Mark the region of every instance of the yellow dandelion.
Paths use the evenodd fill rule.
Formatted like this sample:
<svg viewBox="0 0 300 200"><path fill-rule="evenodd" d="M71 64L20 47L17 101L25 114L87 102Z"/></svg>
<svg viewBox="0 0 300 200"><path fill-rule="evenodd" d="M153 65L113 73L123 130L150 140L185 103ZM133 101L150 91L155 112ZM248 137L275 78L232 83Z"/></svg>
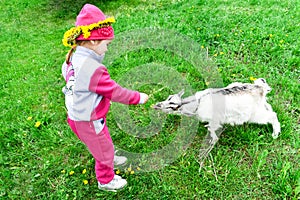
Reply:
<svg viewBox="0 0 300 200"><path fill-rule="evenodd" d="M138 172L140 170L142 169L139 167L137 167Z"/></svg>
<svg viewBox="0 0 300 200"><path fill-rule="evenodd" d="M40 127L41 123L42 122L38 121L35 123L35 126L36 128Z"/></svg>
<svg viewBox="0 0 300 200"><path fill-rule="evenodd" d="M70 171L69 174L71 177L75 172L74 171Z"/></svg>
<svg viewBox="0 0 300 200"><path fill-rule="evenodd" d="M236 77L236 74L233 74L230 76L235 77Z"/></svg>
<svg viewBox="0 0 300 200"><path fill-rule="evenodd" d="M83 169L82 174L85 174L86 173L86 169Z"/></svg>
<svg viewBox="0 0 300 200"><path fill-rule="evenodd" d="M32 116L30 116L26 119L30 121L31 119L32 121Z"/></svg>
<svg viewBox="0 0 300 200"><path fill-rule="evenodd" d="M252 81L255 81L257 78L251 76L249 79Z"/></svg>
<svg viewBox="0 0 300 200"><path fill-rule="evenodd" d="M135 173L133 169L131 172L130 170L130 174L134 174Z"/></svg>
<svg viewBox="0 0 300 200"><path fill-rule="evenodd" d="M122 172L118 169L118 171L117 169L115 173L117 174L117 175L121 173Z"/></svg>
<svg viewBox="0 0 300 200"><path fill-rule="evenodd" d="M131 171L132 170L130 166L127 170L127 171Z"/></svg>
<svg viewBox="0 0 300 200"><path fill-rule="evenodd" d="M273 38L273 34L269 34L270 39L272 36Z"/></svg>
<svg viewBox="0 0 300 200"><path fill-rule="evenodd" d="M86 185L88 184L88 180L83 180L83 184Z"/></svg>
<svg viewBox="0 0 300 200"><path fill-rule="evenodd" d="M202 44L201 49L204 49L204 46Z"/></svg>
<svg viewBox="0 0 300 200"><path fill-rule="evenodd" d="M223 53L221 50L220 55L224 55L224 51Z"/></svg>
<svg viewBox="0 0 300 200"><path fill-rule="evenodd" d="M67 172L65 170L61 170L61 173L64 174Z"/></svg>
<svg viewBox="0 0 300 200"><path fill-rule="evenodd" d="M218 56L218 55L217 53L212 56L216 57Z"/></svg>

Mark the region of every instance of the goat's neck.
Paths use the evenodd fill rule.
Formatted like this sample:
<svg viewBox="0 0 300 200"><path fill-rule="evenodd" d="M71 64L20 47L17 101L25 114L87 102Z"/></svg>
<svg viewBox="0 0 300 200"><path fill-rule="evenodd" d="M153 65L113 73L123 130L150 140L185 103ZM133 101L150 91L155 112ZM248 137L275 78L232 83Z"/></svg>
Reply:
<svg viewBox="0 0 300 200"><path fill-rule="evenodd" d="M180 114L188 116L192 116L196 115L196 114L198 107L198 102L195 96L193 95L191 96L190 96L186 98L182 99L182 104L179 110Z"/></svg>

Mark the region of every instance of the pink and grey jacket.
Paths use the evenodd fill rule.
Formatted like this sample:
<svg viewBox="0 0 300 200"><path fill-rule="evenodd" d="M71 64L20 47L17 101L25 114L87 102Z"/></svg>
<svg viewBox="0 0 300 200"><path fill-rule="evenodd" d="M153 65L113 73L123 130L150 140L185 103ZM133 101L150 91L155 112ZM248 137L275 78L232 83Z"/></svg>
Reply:
<svg viewBox="0 0 300 200"><path fill-rule="evenodd" d="M67 65L65 62L62 66L62 74L67 83L62 92L65 94L65 102L68 112L68 117L74 121L93 121L105 118L110 106L110 101L117 102L124 104L138 104L144 101L139 92L126 89L117 84L114 80L111 79L106 67L102 64L101 64L103 57L95 53L95 52L84 47L78 46L71 59L71 64Z"/></svg>

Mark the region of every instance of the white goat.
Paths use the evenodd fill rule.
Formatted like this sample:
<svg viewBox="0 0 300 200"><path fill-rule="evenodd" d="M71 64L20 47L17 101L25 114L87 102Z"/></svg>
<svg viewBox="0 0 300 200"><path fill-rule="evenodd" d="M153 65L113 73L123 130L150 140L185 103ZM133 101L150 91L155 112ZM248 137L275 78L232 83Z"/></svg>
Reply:
<svg viewBox="0 0 300 200"><path fill-rule="evenodd" d="M208 130L210 131L211 143L213 144L219 139L215 132L225 124L238 125L247 122L262 124L266 124L271 123L273 127L273 132L272 136L275 140L280 132L280 125L275 112L273 112L271 105L267 103L266 94L272 90L263 78L260 78L254 81L254 84L235 82L223 88L211 88L197 92L193 95L182 99L183 90L177 94L171 95L165 100L154 105L153 108L167 113L180 114L190 116L196 116L201 121L208 122Z"/></svg>

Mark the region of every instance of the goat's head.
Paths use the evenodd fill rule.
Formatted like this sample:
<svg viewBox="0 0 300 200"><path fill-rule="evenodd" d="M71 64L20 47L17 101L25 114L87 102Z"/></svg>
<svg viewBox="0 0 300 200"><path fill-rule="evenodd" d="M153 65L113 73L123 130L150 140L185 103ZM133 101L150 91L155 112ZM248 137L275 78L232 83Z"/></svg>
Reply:
<svg viewBox="0 0 300 200"><path fill-rule="evenodd" d="M268 84L264 78L259 78L255 80L254 83L255 84L261 86L264 90L266 95L268 93L272 90L271 88Z"/></svg>
<svg viewBox="0 0 300 200"><path fill-rule="evenodd" d="M169 113L177 113L179 108L182 106L182 98L181 98L184 93L184 90L181 90L178 94L174 94L169 96L165 101L159 102L154 105L153 106L154 109L164 111L162 112Z"/></svg>

